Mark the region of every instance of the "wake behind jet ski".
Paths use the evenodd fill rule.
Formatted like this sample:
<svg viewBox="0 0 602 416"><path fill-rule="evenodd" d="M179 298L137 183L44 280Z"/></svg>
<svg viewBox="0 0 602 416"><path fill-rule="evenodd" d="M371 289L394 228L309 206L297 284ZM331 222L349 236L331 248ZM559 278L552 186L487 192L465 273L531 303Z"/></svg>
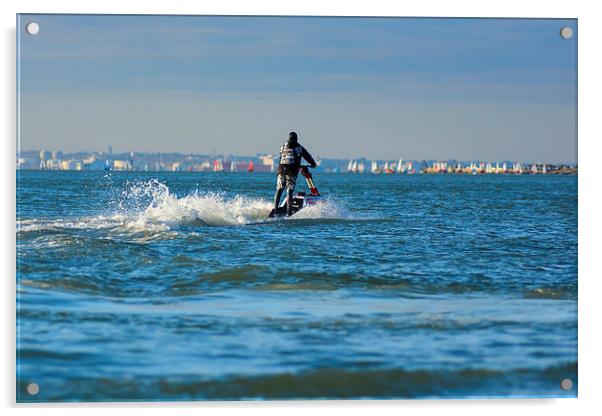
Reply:
<svg viewBox="0 0 602 416"><path fill-rule="evenodd" d="M296 213L307 206L312 206L322 201L321 196L313 180L313 178L308 166L301 166L299 171L305 178L310 191L309 195L305 192L298 192L291 198L291 209L289 213L288 206L289 196L288 195L277 208L272 209L269 215L269 218L290 216Z"/></svg>

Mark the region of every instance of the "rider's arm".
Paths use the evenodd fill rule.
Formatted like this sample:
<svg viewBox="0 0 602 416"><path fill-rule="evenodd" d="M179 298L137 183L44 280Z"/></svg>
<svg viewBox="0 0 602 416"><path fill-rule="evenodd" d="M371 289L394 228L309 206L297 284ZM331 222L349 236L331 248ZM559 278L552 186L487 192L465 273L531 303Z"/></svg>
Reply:
<svg viewBox="0 0 602 416"><path fill-rule="evenodd" d="M302 157L308 162L309 162L312 168L315 168L317 165L315 161L311 155L307 151L303 146L302 149Z"/></svg>

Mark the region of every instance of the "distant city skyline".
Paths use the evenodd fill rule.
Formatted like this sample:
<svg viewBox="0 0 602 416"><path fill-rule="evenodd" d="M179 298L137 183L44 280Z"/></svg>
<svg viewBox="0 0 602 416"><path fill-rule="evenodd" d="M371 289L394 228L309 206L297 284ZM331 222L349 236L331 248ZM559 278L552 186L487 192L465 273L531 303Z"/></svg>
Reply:
<svg viewBox="0 0 602 416"><path fill-rule="evenodd" d="M82 149L75 151L65 151L61 149L24 149L15 156L31 160L41 160L44 152L44 159L69 160L76 158L98 156L102 160L128 159L135 158L178 157L182 158L191 157L198 159L215 160L246 160L270 158L277 164L279 159L278 153L257 152L253 154L244 154L217 152L200 153L196 152L159 152L128 150L124 151L115 151L111 149L99 150L88 150ZM542 163L564 165L576 165L576 162L553 162L542 160L500 159L493 160L477 159L445 158L405 158L392 155L388 158L370 158L362 155L352 158L317 157L316 160L326 160L330 162L374 162L396 162L401 159L405 161L434 163L432 162L491 163L502 162L530 164L535 163Z"/></svg>
<svg viewBox="0 0 602 416"><path fill-rule="evenodd" d="M241 154L276 153L290 130L299 132L300 140L312 154L327 158L346 159L364 157L368 159L459 160L517 160L566 163L576 163L576 20L524 19L343 18L44 15L20 15L19 31L20 145L21 150L104 151L112 144L114 152L236 153ZM40 33L34 37L24 32L25 23L34 20L40 24ZM560 38L559 29L570 25L575 35L570 41Z"/></svg>
<svg viewBox="0 0 602 416"><path fill-rule="evenodd" d="M154 153L134 152L114 153L110 145L106 152L87 152L67 153L59 150L23 151L17 155L17 170L74 171L146 171L157 172L161 171L186 172L276 172L279 158L272 154L244 155L230 154L218 155L175 153ZM354 173L391 174L442 173L471 174L577 174L577 165L540 162L540 163L507 160L497 161L427 160L390 159L369 160L362 158L351 160L318 158L319 171L337 173L341 172Z"/></svg>

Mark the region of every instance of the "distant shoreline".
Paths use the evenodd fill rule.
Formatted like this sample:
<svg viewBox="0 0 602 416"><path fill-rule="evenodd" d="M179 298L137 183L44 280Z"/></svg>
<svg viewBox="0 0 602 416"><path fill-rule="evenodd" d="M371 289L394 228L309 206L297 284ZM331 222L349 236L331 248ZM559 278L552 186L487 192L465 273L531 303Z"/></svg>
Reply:
<svg viewBox="0 0 602 416"><path fill-rule="evenodd" d="M357 173L344 171L340 172L327 171L319 172L321 174L332 174L337 175L341 174L356 175L410 176L417 175L431 175L454 176L549 176L578 176L578 168L568 168L548 172L544 174L540 172L534 173L527 171L520 173L506 172L508 173L478 173L474 174L459 172L418 172L413 174L403 173L396 173L391 175L386 173L374 174L370 172ZM212 174L216 173L223 174L243 173L250 174L275 174L275 172L265 171L250 172L240 171L236 172L226 171L214 171L210 170L200 171L183 171L161 170L106 170L98 169L76 170L67 170L35 169L21 168L17 167L15 171L36 172L51 172L55 173L60 172L79 172L84 173L89 172L119 173L168 173L173 174L177 173L188 174L199 173Z"/></svg>
<svg viewBox="0 0 602 416"><path fill-rule="evenodd" d="M155 172L178 171L201 172L205 171L220 172L276 172L280 158L274 154L257 154L253 156L242 156L229 153L215 154L150 153L144 152L114 153L110 147L107 152L92 152L82 151L74 153L65 153L59 150L25 151L17 153L16 168L26 170L79 171L132 171ZM397 158L385 159L368 159L364 157L355 159L333 159L316 156L319 173L332 173L411 174L552 174L577 174L577 163L553 163L541 161L521 162L509 160L488 161L478 160L463 161L454 159L442 160L423 160Z"/></svg>

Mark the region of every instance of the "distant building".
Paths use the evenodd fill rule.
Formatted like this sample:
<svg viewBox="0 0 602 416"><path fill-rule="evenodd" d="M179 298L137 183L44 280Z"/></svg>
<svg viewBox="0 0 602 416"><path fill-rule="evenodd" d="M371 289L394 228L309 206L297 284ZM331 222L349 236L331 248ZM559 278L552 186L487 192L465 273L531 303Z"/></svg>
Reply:
<svg viewBox="0 0 602 416"><path fill-rule="evenodd" d="M87 158L83 160L81 164L82 166L82 170L103 170L105 167L105 162L97 157L96 155L92 155Z"/></svg>
<svg viewBox="0 0 602 416"><path fill-rule="evenodd" d="M59 170L61 169L61 165L59 161L54 159L49 159L51 160L47 160L43 163L45 164L45 169L52 170Z"/></svg>
<svg viewBox="0 0 602 416"><path fill-rule="evenodd" d="M63 152L59 150L56 150L52 152L52 159L59 161L63 159Z"/></svg>
<svg viewBox="0 0 602 416"><path fill-rule="evenodd" d="M48 169L47 162L48 161L51 159L51 154L49 151L43 150L41 150L39 155L40 161L39 168L42 169Z"/></svg>
<svg viewBox="0 0 602 416"><path fill-rule="evenodd" d="M41 152L40 150L40 160L45 161L51 159L51 154L50 152L46 150L42 150Z"/></svg>
<svg viewBox="0 0 602 416"><path fill-rule="evenodd" d="M263 155L258 157L261 162L261 164L268 167L269 171L273 172L274 171L275 163L275 156L273 155ZM260 168L259 170L263 171L264 170Z"/></svg>
<svg viewBox="0 0 602 416"><path fill-rule="evenodd" d="M71 160L64 160L59 163L57 162L60 167L61 170L73 170L75 167L75 162Z"/></svg>
<svg viewBox="0 0 602 416"><path fill-rule="evenodd" d="M113 169L116 170L122 170L120 171L127 170L131 170L134 168L133 167L130 160L114 160L113 163Z"/></svg>

